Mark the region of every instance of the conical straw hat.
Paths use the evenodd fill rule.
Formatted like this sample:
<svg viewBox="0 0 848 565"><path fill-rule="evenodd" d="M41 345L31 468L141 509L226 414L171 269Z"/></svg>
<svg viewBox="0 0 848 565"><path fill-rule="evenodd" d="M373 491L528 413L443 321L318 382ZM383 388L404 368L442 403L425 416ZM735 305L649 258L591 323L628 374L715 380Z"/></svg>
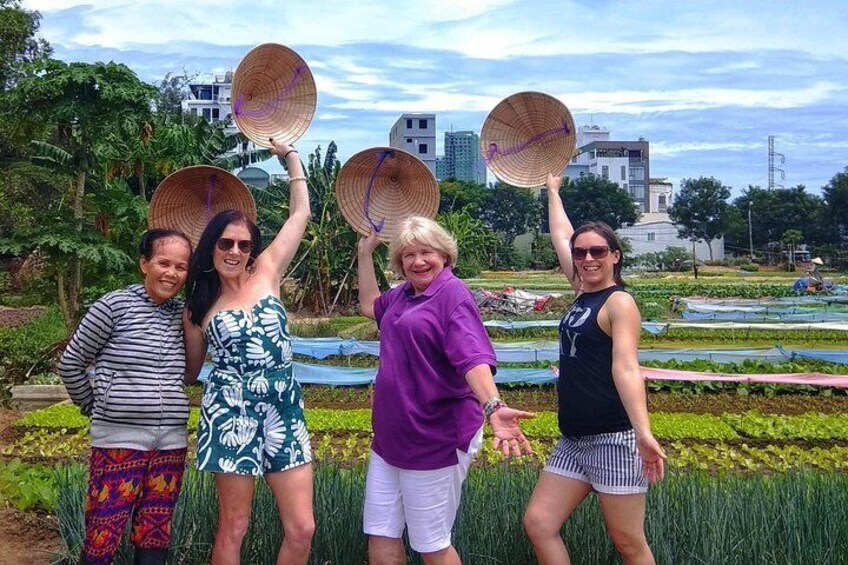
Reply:
<svg viewBox="0 0 848 565"><path fill-rule="evenodd" d="M188 236L194 246L198 243L201 235L207 224L217 213L227 210L240 210L255 222L257 217L255 202L251 193L244 183L234 175L226 170L211 166L200 165L187 167L174 172L163 180L156 189L150 204L148 224L150 228L164 228L180 230Z"/></svg>
<svg viewBox="0 0 848 565"><path fill-rule="evenodd" d="M285 46L269 43L260 45L249 52L240 63L233 76L231 99L233 118L240 131L258 146L270 148L270 138L289 144L293 143L305 133L315 113L317 96L314 78L307 64L297 53Z"/></svg>
<svg viewBox="0 0 848 565"><path fill-rule="evenodd" d="M500 180L519 187L535 187L544 185L548 174L561 175L575 152L576 142L576 132L572 115L566 106L554 97L538 92L522 92L510 96L499 103L490 113L484 123L481 134L481 151L488 166Z"/></svg>
<svg viewBox="0 0 848 565"><path fill-rule="evenodd" d="M344 217L354 230L366 236L372 228L377 230L379 238L386 242L390 241L402 220L411 215L417 215L434 218L439 208L439 191L437 181L427 165L415 156L399 149L386 147L375 147L357 153L344 164L336 180L336 190L338 205Z"/></svg>

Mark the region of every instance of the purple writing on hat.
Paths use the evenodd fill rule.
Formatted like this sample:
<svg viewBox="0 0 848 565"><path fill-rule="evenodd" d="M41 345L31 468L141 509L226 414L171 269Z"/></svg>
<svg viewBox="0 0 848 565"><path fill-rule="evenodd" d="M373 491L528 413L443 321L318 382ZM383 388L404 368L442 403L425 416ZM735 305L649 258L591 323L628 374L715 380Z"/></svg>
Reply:
<svg viewBox="0 0 848 565"><path fill-rule="evenodd" d="M488 161L492 161L498 156L514 155L522 152L530 146L545 139L558 137L561 134L566 136L571 133L570 129L565 121L564 121L561 127L555 128L538 134L521 144L501 151L496 142L490 143L486 155Z"/></svg>
<svg viewBox="0 0 848 565"><path fill-rule="evenodd" d="M370 178L365 194L364 207L364 215L375 232L381 232L385 223L385 218L381 219L378 225L370 216L370 202L371 192L378 173L387 158L394 158L394 151L383 151L378 154L378 163Z"/></svg>

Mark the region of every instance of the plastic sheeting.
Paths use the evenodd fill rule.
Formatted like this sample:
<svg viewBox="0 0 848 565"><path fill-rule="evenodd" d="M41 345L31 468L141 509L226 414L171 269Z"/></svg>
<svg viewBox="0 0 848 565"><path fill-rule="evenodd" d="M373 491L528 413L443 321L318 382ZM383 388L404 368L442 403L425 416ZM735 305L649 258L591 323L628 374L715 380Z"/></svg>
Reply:
<svg viewBox="0 0 848 565"><path fill-rule="evenodd" d="M756 375L744 375L657 369L642 367L641 372L644 379L649 380L706 381L795 384L829 387L848 388L848 375L828 375L820 373ZM294 377L302 384L336 386L348 386L367 385L373 383L377 372L377 368L357 368L293 363ZM497 371L495 381L499 384L526 384L535 385L553 383L557 378L555 372L550 369L514 369L504 368ZM205 364L199 379L205 383L211 369L211 364Z"/></svg>
<svg viewBox="0 0 848 565"><path fill-rule="evenodd" d="M764 312L742 311L726 311L704 312L691 311L687 309L682 313L682 317L687 320L704 321L716 320L727 321L762 321L785 322L817 322L848 321L848 313L838 312L817 312L813 311L803 312L791 310Z"/></svg>

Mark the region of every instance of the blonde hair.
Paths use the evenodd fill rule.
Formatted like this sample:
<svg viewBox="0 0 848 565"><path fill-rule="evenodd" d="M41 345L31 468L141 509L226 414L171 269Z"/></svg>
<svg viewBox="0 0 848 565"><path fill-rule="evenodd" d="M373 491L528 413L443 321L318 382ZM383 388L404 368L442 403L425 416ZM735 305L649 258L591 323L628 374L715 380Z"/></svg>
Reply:
<svg viewBox="0 0 848 565"><path fill-rule="evenodd" d="M428 218L420 216L410 216L402 221L399 228L391 242L389 248L390 270L399 275L404 275L402 257L403 251L407 246L415 244L427 245L447 257L446 266L455 265L458 259L458 250L456 240L438 224L434 221Z"/></svg>

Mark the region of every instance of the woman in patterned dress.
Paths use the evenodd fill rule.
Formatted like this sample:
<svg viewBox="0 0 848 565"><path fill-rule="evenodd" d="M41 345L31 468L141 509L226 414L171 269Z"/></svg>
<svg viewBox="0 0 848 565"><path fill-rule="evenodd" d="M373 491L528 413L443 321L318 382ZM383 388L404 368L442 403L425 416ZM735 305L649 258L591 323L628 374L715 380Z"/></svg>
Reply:
<svg viewBox="0 0 848 565"><path fill-rule="evenodd" d="M241 212L233 210L217 214L203 232L190 267L184 320L188 379L193 380L200 371L208 346L212 349L214 367L205 386L198 436L198 469L214 473L219 500L219 519L211 560L214 565L239 564L241 546L249 524L255 477L263 474L278 505L285 537L276 562L280 564L307 564L314 528L312 458L299 385L292 377L292 355L286 313L279 296L279 284L300 243L310 217L307 184L297 152L292 147L275 142L272 152L287 163L291 187L290 216L270 245L261 254L261 236L255 224Z"/></svg>

